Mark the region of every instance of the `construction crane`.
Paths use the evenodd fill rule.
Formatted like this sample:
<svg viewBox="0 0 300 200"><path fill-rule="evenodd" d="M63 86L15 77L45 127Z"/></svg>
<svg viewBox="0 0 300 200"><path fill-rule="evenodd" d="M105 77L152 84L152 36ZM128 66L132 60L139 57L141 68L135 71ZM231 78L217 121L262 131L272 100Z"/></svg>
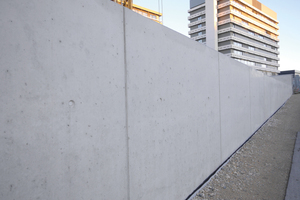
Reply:
<svg viewBox="0 0 300 200"><path fill-rule="evenodd" d="M126 7L132 10L133 6L133 0L111 0L122 5L125 7Z"/></svg>
<svg viewBox="0 0 300 200"><path fill-rule="evenodd" d="M162 17L162 13L152 10L145 8L144 7L133 4L133 0L110 0L112 1L124 6L124 7L128 8L133 11L138 13L152 20L157 22L158 23L162 24L162 20L161 22L160 17ZM162 3L162 0L161 1ZM162 7L162 4L161 5Z"/></svg>

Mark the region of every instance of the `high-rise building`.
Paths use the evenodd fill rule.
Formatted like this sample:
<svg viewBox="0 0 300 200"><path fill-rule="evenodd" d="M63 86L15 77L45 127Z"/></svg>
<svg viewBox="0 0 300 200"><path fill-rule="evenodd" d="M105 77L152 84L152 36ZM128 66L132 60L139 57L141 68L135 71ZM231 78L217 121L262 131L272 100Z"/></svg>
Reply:
<svg viewBox="0 0 300 200"><path fill-rule="evenodd" d="M162 13L146 8L138 5L134 4L131 3L132 6L129 8L131 9L135 12L136 12L152 20L157 22L158 23L162 24L161 18L162 14ZM121 4L128 3L124 0L110 0L113 1L121 5Z"/></svg>
<svg viewBox="0 0 300 200"><path fill-rule="evenodd" d="M263 72L268 75L277 75L280 71L278 70L279 66L278 62L279 58L278 44L279 40L277 13L256 0L190 0L190 10L187 11L191 14L188 18L190 22L188 26L190 29L189 34L193 40L206 44L209 47L231 57L236 60L253 67Z"/></svg>

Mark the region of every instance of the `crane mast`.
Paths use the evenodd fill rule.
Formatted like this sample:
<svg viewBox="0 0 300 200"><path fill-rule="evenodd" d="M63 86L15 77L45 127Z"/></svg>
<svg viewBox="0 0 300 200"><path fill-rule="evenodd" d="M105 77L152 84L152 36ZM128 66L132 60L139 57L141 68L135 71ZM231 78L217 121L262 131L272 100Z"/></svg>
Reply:
<svg viewBox="0 0 300 200"><path fill-rule="evenodd" d="M132 0L124 0L124 4L123 5L128 8L132 10L132 3L133 5Z"/></svg>

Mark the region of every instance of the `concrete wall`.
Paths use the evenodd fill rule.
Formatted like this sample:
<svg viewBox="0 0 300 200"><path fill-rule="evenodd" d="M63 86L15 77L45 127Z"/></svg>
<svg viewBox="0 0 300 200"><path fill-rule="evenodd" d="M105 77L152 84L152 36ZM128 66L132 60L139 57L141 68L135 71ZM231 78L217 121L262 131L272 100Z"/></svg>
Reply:
<svg viewBox="0 0 300 200"><path fill-rule="evenodd" d="M0 199L6 200L21 199L27 200L40 199L100 199L127 199L127 171L126 119L125 115L124 64L123 8L108 1L95 1L67 0L61 1L13 0L0 2L0 34L1 38L0 47L1 51L0 60L0 166Z"/></svg>
<svg viewBox="0 0 300 200"><path fill-rule="evenodd" d="M230 155L272 114L292 95L291 76L267 77L244 65L163 26L109 1L103 0L68 0L62 1L13 0L0 2L0 47L1 51L0 58L0 124L0 199L10 200L15 199L134 199L184 199L203 181Z"/></svg>
<svg viewBox="0 0 300 200"><path fill-rule="evenodd" d="M126 23L126 47L128 79L128 111L130 162L130 181L132 190L131 195L132 199L185 199L221 162L220 148L219 103L218 58L218 52L197 43L175 32L156 23L151 23L146 19L133 12L125 11L126 21L135 23Z"/></svg>

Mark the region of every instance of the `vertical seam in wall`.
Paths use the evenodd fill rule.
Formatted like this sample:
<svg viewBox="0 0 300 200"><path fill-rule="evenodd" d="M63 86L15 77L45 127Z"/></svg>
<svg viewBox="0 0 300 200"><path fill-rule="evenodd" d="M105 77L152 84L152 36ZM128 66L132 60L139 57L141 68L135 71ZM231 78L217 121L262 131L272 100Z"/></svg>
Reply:
<svg viewBox="0 0 300 200"><path fill-rule="evenodd" d="M253 134L252 129L252 100L251 102L252 98L251 93L252 95L251 90L251 70L249 67L249 96L250 104L249 102L250 106L250 133Z"/></svg>
<svg viewBox="0 0 300 200"><path fill-rule="evenodd" d="M264 101L263 108L264 109L263 112L263 119L265 119L267 111L266 108L266 100L265 85L266 85L265 81L265 77L263 74L263 87L264 91L263 92L263 97Z"/></svg>
<svg viewBox="0 0 300 200"><path fill-rule="evenodd" d="M219 89L219 116L220 132L220 160L222 163L222 155L223 157L222 153L223 149L222 148L222 128L221 123L222 123L221 119L222 121L221 114L221 87L220 72L220 58L218 53L218 73Z"/></svg>
<svg viewBox="0 0 300 200"><path fill-rule="evenodd" d="M128 101L127 82L127 63L126 44L126 29L125 22L126 24L125 17L125 7L123 7L123 33L124 39L123 37L124 43L124 77L125 95L125 119L126 137L126 145L127 165L127 199L130 200L130 178L129 153L129 141L128 122Z"/></svg>

